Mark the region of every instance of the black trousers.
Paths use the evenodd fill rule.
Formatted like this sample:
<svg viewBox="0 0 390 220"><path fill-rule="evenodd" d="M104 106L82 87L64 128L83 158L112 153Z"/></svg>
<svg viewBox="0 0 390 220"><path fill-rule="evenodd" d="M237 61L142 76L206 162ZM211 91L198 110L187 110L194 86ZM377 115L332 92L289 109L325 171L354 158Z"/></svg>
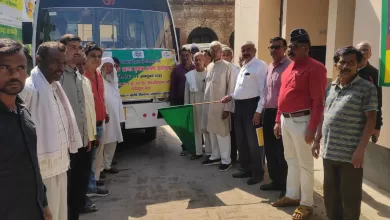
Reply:
<svg viewBox="0 0 390 220"><path fill-rule="evenodd" d="M235 100L235 113L234 118L236 138L237 147L239 152L240 164L242 169L246 172L252 172L252 176L256 178L263 178L264 174L264 147L259 147L256 132L256 128L261 127L261 125L257 126L253 126L253 117L257 107L259 99L259 97L254 98L243 100Z"/></svg>
<svg viewBox="0 0 390 220"><path fill-rule="evenodd" d="M86 195L89 181L90 177L92 158L91 151L87 153L87 147L83 147L78 150L78 153L70 155L70 168L67 174L68 178L68 220L79 220L79 214L83 209L85 205L86 201Z"/></svg>
<svg viewBox="0 0 390 220"><path fill-rule="evenodd" d="M351 163L334 161L333 160L323 159L324 175L324 201L327 215L330 220L359 220L361 212L362 191L363 173L363 168L354 168Z"/></svg>
<svg viewBox="0 0 390 220"><path fill-rule="evenodd" d="M288 169L287 163L284 157L284 148L282 138L277 139L274 134L274 130L275 120L277 112L277 109L273 109L269 108L264 110L263 119L263 129L264 141L265 153L267 160L268 172L273 184L278 187L285 190L286 186L287 173Z"/></svg>
<svg viewBox="0 0 390 220"><path fill-rule="evenodd" d="M235 128L234 117L234 113L231 113L231 123L232 121L231 127L232 125L230 134L231 138L231 158L232 162L237 162L237 144Z"/></svg>

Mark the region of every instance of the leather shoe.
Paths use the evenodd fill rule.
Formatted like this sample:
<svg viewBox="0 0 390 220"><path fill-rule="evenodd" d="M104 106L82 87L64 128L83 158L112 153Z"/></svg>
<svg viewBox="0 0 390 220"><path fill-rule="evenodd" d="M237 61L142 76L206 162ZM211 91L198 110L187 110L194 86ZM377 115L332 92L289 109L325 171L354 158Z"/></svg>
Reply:
<svg viewBox="0 0 390 220"><path fill-rule="evenodd" d="M106 173L115 174L120 173L118 172L120 171L115 168L111 168L107 170L105 168L103 172Z"/></svg>
<svg viewBox="0 0 390 220"><path fill-rule="evenodd" d="M280 187L277 186L272 183L268 183L270 184L267 184L260 186L260 189L264 191L276 191L281 190Z"/></svg>
<svg viewBox="0 0 390 220"><path fill-rule="evenodd" d="M248 186L249 185L254 185L259 183L263 181L263 178L255 178L253 177L251 178L247 181Z"/></svg>
<svg viewBox="0 0 390 220"><path fill-rule="evenodd" d="M95 207L87 206L85 206L81 213L88 214L86 213L91 213L96 212L99 210Z"/></svg>
<svg viewBox="0 0 390 220"><path fill-rule="evenodd" d="M252 177L252 173L251 172L247 172L241 171L238 173L232 174L232 177L235 178L250 178Z"/></svg>

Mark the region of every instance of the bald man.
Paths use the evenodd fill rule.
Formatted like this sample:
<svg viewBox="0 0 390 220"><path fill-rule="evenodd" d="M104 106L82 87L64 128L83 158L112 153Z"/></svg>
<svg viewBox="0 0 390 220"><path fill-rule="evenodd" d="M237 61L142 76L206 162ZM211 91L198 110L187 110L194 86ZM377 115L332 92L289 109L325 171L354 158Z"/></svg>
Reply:
<svg viewBox="0 0 390 220"><path fill-rule="evenodd" d="M377 89L378 101L378 109L376 122L376 126L372 135L376 137L371 140L375 143L378 138L379 138L380 134L380 130L383 123L382 120L382 89L379 85L379 74L378 69L377 69L370 64L368 60L370 59L372 54L371 50L371 46L369 42L365 41L363 41L356 45L356 47L359 51L363 53L363 58L360 64L359 65L358 75L362 78L369 81L375 85Z"/></svg>
<svg viewBox="0 0 390 220"><path fill-rule="evenodd" d="M263 92L266 83L267 67L266 63L256 58L256 48L253 42L246 42L241 48L242 55L244 62L237 79L235 89L233 93L225 97L221 100L223 103L227 103L234 99L235 105L235 130L240 160L242 171L233 175L234 178L250 178L247 182L248 185L253 185L262 182L264 178L264 147L259 147L257 138L256 129L261 127L261 114L264 105Z"/></svg>
<svg viewBox="0 0 390 220"><path fill-rule="evenodd" d="M194 61L196 69L189 72L185 75L186 79L184 101L185 104L189 104L200 103L204 102L205 86L206 85L205 81L207 73L205 66L205 57L203 53L199 52L194 54ZM201 159L203 154L202 149L202 133L205 138L205 151L206 155L211 155L211 149L210 136L206 131L201 129L202 111L202 105L195 105L194 108L194 126L195 140L196 154L191 156L191 160Z"/></svg>

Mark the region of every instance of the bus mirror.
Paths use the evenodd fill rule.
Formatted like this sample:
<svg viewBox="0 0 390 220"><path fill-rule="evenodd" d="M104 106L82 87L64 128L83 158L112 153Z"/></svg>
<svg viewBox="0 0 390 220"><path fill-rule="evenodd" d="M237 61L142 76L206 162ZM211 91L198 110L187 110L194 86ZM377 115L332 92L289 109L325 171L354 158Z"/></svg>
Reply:
<svg viewBox="0 0 390 220"><path fill-rule="evenodd" d="M32 44L33 28L32 22L22 22L22 38L23 44Z"/></svg>

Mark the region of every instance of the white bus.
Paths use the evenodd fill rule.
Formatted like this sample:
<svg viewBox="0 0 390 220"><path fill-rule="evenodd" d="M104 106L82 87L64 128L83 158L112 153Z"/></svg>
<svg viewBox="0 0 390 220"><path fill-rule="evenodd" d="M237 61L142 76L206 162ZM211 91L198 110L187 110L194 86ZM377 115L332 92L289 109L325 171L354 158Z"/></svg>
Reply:
<svg viewBox="0 0 390 220"><path fill-rule="evenodd" d="M32 51L34 55L37 48L42 42L59 40L63 34L74 34L80 37L83 43L92 41L104 48L106 53L115 55L115 51L128 51L129 56L122 53L121 66L126 71L118 73L118 77L124 80L119 84L125 87L120 88L123 101L126 120L125 129L145 129L148 139L155 139L157 127L167 123L158 115L158 108L168 106L169 79L170 73L169 68L173 67L175 61L178 57L177 37L168 0L67 0L63 1L55 0L36 0L33 23L24 23L23 28L24 44L32 43ZM158 62L154 52L154 58L146 57L153 52L161 50L164 58L170 57L173 61L168 63L164 60L166 71L155 74L165 79L155 79L160 81L159 87L155 86L153 82L148 82L152 87L133 87L138 91L133 91L129 78L142 73L127 71L133 69L131 64L144 62L143 66L135 66L139 71L143 69L150 69L153 65L152 61ZM149 81L154 79L149 70L147 77ZM131 54L141 54L146 56L131 57ZM171 58L168 52L172 51ZM165 69L159 66L158 70ZM149 89L143 92L142 88ZM155 87L159 91L153 91ZM32 35L32 39L27 38Z"/></svg>

